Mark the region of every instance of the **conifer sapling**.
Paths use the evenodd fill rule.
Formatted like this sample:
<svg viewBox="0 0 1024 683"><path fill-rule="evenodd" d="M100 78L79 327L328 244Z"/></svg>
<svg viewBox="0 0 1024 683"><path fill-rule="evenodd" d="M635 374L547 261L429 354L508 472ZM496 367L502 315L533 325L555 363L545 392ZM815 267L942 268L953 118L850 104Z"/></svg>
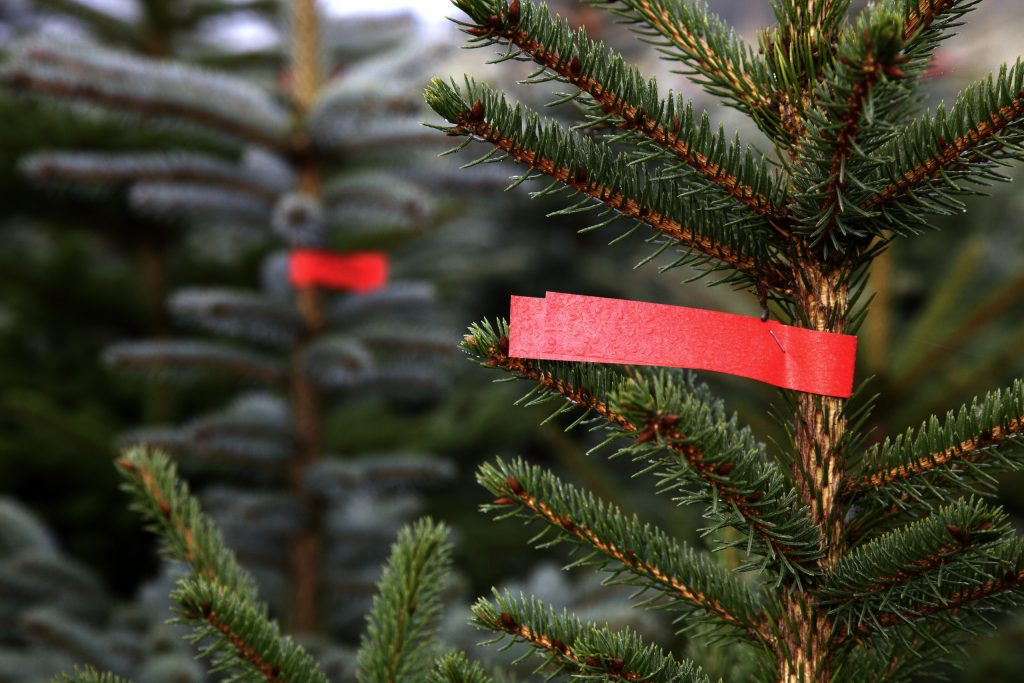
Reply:
<svg viewBox="0 0 1024 683"><path fill-rule="evenodd" d="M708 92L749 116L775 148L769 157L718 130L682 96L663 92L623 59L531 0L453 0L468 17L458 21L473 46L502 48L501 58L535 62L529 84L557 83L561 90L551 106L575 102L586 121L571 131L476 81L435 80L425 94L430 105L450 122L446 134L485 141L494 149L469 165L509 159L524 167L514 184L545 176L551 183L537 194L565 192L573 202L564 212L597 214L587 231L628 219L627 233L653 228L654 257L670 250L679 253L662 271L686 266L755 295L768 315L811 330L855 335L866 312L865 280L870 264L890 243L928 230L930 217L962 210L961 198L1005 178L1001 169L1024 155L1024 67L1018 62L965 89L953 104L918 115L920 80L937 46L978 2L951 0L887 0L848 17L848 1L772 0L778 26L760 32L755 50L698 2L679 0L595 0L591 3L616 14ZM731 544L746 553L755 581L724 571L708 556L519 460L482 466L478 479L495 497L487 509L542 524L545 538L582 546L587 564L647 589L642 605L663 605L679 613L681 626L704 623L713 628L694 632L753 661L758 681L906 680L943 662L987 624L984 613L1018 603L1024 570L1023 542L1012 534L1001 511L979 498L992 492L995 474L1021 467L1015 450L1023 427L1020 383L880 445L868 446L863 422L871 403L858 391L850 400L783 390L785 442L772 454L688 373L510 358L507 322L474 324L462 346L481 363L534 383L533 400L560 399L583 412L576 421L604 428L613 442L678 503L702 503L710 532L730 526L741 533ZM475 606L476 625L530 644L564 672L616 678L673 678L676 664L661 662L626 635L613 637L531 600L498 595Z"/></svg>

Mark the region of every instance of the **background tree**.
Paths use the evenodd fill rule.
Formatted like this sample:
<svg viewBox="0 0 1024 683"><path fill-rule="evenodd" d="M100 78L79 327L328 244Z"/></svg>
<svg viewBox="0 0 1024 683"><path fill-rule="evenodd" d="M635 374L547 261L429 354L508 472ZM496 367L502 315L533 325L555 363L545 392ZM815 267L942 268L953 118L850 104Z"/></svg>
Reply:
<svg viewBox="0 0 1024 683"><path fill-rule="evenodd" d="M99 567L118 591L126 591L144 562L109 562L114 547L140 539L127 516L104 508L104 501L113 498L116 482L105 465L113 455L113 438L120 429L140 420L167 420L176 409L174 392L149 393L142 405L111 381L96 360L102 347L120 335L165 335L169 330L164 306L169 282L186 280L210 272L170 224L132 211L119 193L65 193L59 201L18 166L27 155L42 149L75 148L81 151L150 151L197 144L211 154L228 154L227 150L174 129L127 128L114 118L94 114L82 116L4 91L0 92L0 115L5 131L0 140L0 194L5 209L0 229L8 246L3 255L2 299L5 319L0 366L4 375L4 479L10 491L37 492L30 501L69 540L76 555ZM77 32L142 55L164 57L183 52L179 43L186 32L194 32L166 2L145 2L134 22L73 3L26 2L5 3L0 28L5 34L0 53L7 53L17 36L38 31L56 33ZM237 275L237 264L219 263L222 278ZM95 520L107 518L111 534L96 534ZM238 16L229 3L221 3L224 17Z"/></svg>
<svg viewBox="0 0 1024 683"><path fill-rule="evenodd" d="M438 183L447 162L436 161L437 137L423 126L422 72L414 68L423 48L439 59L443 48L406 45L413 21L365 20L324 32L314 2L296 2L280 21L292 56L282 62L270 52L231 59L197 50L194 36L188 43L194 61L227 63L239 76L113 50L92 42L28 39L13 46L4 65L4 83L27 101L63 105L67 121L98 119L106 125L143 122L148 130L174 133L148 149L48 149L20 158L21 170L44 187L70 190L87 200L110 199L122 203L126 222L143 231L150 222L191 242L194 249L236 258L251 279L262 278L262 290L241 289L242 276L209 270L197 285L176 291L168 303L174 321L216 339L165 339L117 344L106 352L111 364L188 382L180 395L194 413L185 425L151 424L124 437L128 443L156 443L175 454L202 488L239 555L260 576L263 593L293 632L324 639L318 648L324 659L344 663L351 658L337 644L352 640L362 625L381 561L399 523L421 504L414 490L451 476L451 462L417 451L407 432L410 423L427 420L434 398L449 381L453 331L440 311L438 288L450 289L474 265L473 243L435 228L461 215ZM282 242L291 247L392 250L393 285L368 294L343 294L289 284L286 254L275 249ZM139 620L136 647L115 660L96 656L112 640L101 621L69 624L96 647L72 649L72 659L144 678L152 675L152 644L162 629ZM278 97L243 76L248 68L274 62L288 65ZM156 670L192 679L201 674L186 650ZM10 638L37 656L41 645L62 652L67 642L33 637L20 628ZM218 16L217 6L150 3L174 15ZM367 408L383 396L391 406L387 420L365 420ZM257 3L245 8L226 2L223 11L276 11L278 3ZM104 34L101 14L83 9L85 19ZM40 671L14 667L11 677L32 679ZM69 660L53 658L47 665L59 669ZM37 606L13 602L15 612ZM236 381L207 378L220 372ZM124 27L135 39L146 32ZM54 619L74 617L52 609ZM432 275L436 285L415 278Z"/></svg>

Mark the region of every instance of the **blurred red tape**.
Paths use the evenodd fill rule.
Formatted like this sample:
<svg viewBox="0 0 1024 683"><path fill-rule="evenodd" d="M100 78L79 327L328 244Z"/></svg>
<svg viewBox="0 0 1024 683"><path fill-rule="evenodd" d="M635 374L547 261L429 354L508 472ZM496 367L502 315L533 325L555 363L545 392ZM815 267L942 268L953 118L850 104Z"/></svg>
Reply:
<svg viewBox="0 0 1024 683"><path fill-rule="evenodd" d="M802 392L845 398L852 394L857 340L855 336L809 330L753 317L668 305L549 292L544 299L513 296L511 300L509 355L516 358L677 367L727 373Z"/></svg>
<svg viewBox="0 0 1024 683"><path fill-rule="evenodd" d="M382 252L358 252L342 253L311 249L294 249L289 255L289 278L292 285L298 287L318 286L330 289L366 292L384 287L388 280L388 255Z"/></svg>

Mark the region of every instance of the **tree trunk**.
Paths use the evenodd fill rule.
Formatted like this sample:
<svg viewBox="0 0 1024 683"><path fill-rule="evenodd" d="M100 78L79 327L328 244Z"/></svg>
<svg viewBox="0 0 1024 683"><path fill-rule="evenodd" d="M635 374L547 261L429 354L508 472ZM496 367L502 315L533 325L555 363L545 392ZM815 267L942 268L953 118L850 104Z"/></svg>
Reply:
<svg viewBox="0 0 1024 683"><path fill-rule="evenodd" d="M841 485L843 456L841 449L846 427L843 411L845 400L801 392L798 396L794 428L794 438L797 452L793 464L793 476L803 503L809 507L813 520L820 530L823 555L820 566L823 570L832 566L842 554L842 512L837 503ZM779 681L786 683L825 683L831 679L831 624L825 612L816 607L806 591L794 588L783 594L784 617L780 629L777 658ZM800 288L797 293L798 312L806 327L819 331L844 333L848 309L848 273L814 264L802 269L797 278Z"/></svg>
<svg viewBox="0 0 1024 683"><path fill-rule="evenodd" d="M293 350L291 362L291 381L293 418L298 440L298 450L292 462L289 475L292 492L302 504L307 517L302 530L292 541L290 551L291 586L291 629L299 634L320 630L320 597L322 545L322 511L317 500L310 495L305 483L308 470L322 455L322 409L317 389L309 379L305 367L308 346L324 331L324 316L320 293L314 285L298 289L296 304L305 322L306 334ZM315 100L321 86L319 24L315 0L292 0L291 27L291 59L293 103L299 117L305 116ZM310 151L308 141L300 131L294 138L292 147L299 166L297 188L299 192L314 197L319 195L322 183L318 159Z"/></svg>

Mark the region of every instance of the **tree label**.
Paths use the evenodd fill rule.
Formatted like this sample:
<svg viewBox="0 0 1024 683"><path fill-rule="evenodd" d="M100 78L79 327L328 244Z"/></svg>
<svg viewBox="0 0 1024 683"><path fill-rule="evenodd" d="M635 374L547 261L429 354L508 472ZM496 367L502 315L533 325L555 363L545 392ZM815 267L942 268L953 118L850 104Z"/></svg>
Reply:
<svg viewBox="0 0 1024 683"><path fill-rule="evenodd" d="M543 298L512 296L508 355L519 358L690 368L737 375L796 391L846 398L852 393L857 341L855 336L816 331L752 317L677 306L550 292Z"/></svg>
<svg viewBox="0 0 1024 683"><path fill-rule="evenodd" d="M292 285L296 287L318 286L328 289L367 292L383 287L388 282L388 255L382 252L356 252L342 253L312 249L295 249L290 252L289 263L289 278Z"/></svg>

